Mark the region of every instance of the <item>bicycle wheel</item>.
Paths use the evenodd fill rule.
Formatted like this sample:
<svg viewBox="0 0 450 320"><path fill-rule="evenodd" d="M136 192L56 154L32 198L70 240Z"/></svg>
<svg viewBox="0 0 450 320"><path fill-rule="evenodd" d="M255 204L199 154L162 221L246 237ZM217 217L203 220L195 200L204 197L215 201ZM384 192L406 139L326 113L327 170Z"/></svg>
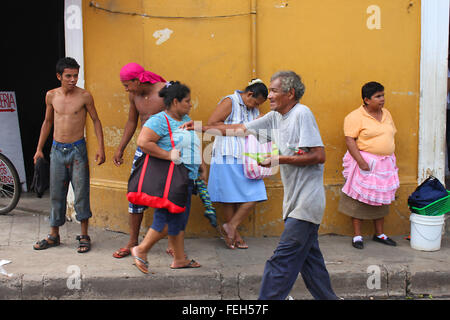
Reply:
<svg viewBox="0 0 450 320"><path fill-rule="evenodd" d="M0 153L0 215L6 214L13 210L16 206L19 200L21 192L21 185L19 177L17 171L11 161L7 157Z"/></svg>

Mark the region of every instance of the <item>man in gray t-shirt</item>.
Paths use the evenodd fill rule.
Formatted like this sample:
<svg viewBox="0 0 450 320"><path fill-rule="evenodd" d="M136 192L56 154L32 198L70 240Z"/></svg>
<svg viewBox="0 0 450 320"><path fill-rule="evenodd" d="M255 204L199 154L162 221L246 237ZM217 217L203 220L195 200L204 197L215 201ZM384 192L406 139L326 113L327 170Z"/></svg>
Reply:
<svg viewBox="0 0 450 320"><path fill-rule="evenodd" d="M322 219L325 206L325 196L323 182L323 164L325 160L325 151L318 127L313 114L309 108L299 103L305 89L300 77L292 71L281 71L272 76L269 88L270 92L268 97L272 111L263 117L245 124L247 130L257 135L259 129L270 129L268 137L277 144L281 155L267 159L261 165L268 166L280 163L281 176L284 187L283 216L285 227L279 243L273 255L266 263L259 295L259 299L266 300L285 300L300 273L305 282L306 286L315 299L338 299L331 286L330 280L318 242L318 230Z"/></svg>
<svg viewBox="0 0 450 320"><path fill-rule="evenodd" d="M309 108L299 103L304 91L304 86L299 76L291 71L279 71L272 76L269 88L270 92L268 97L272 111L261 118L245 124L240 124L209 126L203 126L202 131L214 130L210 134L217 134L217 129L223 134L232 135L255 134L260 140L267 138L275 142L279 149L280 155L269 158L262 162L262 166L272 166L280 164L282 181L284 186L283 215L285 227L279 243L273 255L266 263L259 296L263 300L285 300L294 284L300 272L307 287L314 298L334 300L338 299L331 286L330 280L318 242L318 230L322 219L325 206L325 198L323 182L323 164L325 160L325 153L323 144L317 124L313 115ZM228 234L231 239L235 235Z"/></svg>
<svg viewBox="0 0 450 320"><path fill-rule="evenodd" d="M271 111L263 117L254 121L245 124L247 130L256 134L261 130L265 129L269 129L267 138L275 142L279 149L281 157L279 157L281 176L284 187L283 214L283 221L289 217L306 221L316 224L320 224L322 219L325 206L325 196L323 184L323 162L314 160L319 163L300 165L296 164L295 161L301 159L298 155L298 150L310 150L311 156L322 159L323 145L316 121L311 111L307 106L297 103L287 113L283 114L276 111ZM287 156L294 157L291 164L284 164L282 157ZM312 152L316 151L317 155Z"/></svg>

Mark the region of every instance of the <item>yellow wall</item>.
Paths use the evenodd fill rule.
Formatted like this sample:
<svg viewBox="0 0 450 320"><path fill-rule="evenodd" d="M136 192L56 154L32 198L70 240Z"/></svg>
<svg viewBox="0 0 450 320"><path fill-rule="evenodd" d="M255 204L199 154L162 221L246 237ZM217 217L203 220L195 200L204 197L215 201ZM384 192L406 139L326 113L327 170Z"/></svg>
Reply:
<svg viewBox="0 0 450 320"><path fill-rule="evenodd" d="M380 82L386 87L386 106L391 112L398 130L396 137L396 150L401 186L397 194L398 198L385 221L385 231L389 234L405 234L409 232L409 212L406 204L407 198L416 186L418 147L419 66L420 48L420 1L398 0L324 0L318 1L256 0L256 15L251 14L251 0L174 0L170 1L130 0L97 0L95 9L88 0L83 2L85 70L86 88L93 94L98 112L104 128L107 158L107 163L97 168L93 160L96 144L92 123L88 122L87 131L91 170L91 203L94 216L92 224L110 229L128 232L127 218L126 185L136 144L134 138L125 151L125 162L119 169L112 164L112 157L121 137L128 112L128 98L118 78L120 67L129 62L136 62L170 80L178 80L190 85L194 107L190 115L192 119L206 121L221 98L237 89L243 89L254 73L268 84L272 73L282 69L294 70L301 75L306 86L306 92L302 102L310 107L315 115L326 147L327 158L324 181L327 197L327 206L320 232L350 235L352 230L349 218L337 212L340 188L343 182L341 161L346 149L342 129L343 117L361 104L360 89L363 84L371 80ZM242 226L242 234L249 236L279 235L282 231L281 210L283 193L281 179L277 176L266 180L269 200L258 205L254 212ZM203 210L199 197L193 197L193 206L186 236L216 236L215 231L203 216ZM372 21L372 13L366 11L371 4L380 7L380 29L369 29L367 21ZM154 35L155 31L167 29L172 30L171 37L159 45ZM363 234L372 234L373 228L369 221L363 224ZM143 231L151 224L151 209L145 216ZM255 47L252 46L252 17L256 23ZM268 112L269 106L266 102L262 107L262 112ZM217 205L219 220L221 216L221 206ZM211 141L204 141L205 148Z"/></svg>

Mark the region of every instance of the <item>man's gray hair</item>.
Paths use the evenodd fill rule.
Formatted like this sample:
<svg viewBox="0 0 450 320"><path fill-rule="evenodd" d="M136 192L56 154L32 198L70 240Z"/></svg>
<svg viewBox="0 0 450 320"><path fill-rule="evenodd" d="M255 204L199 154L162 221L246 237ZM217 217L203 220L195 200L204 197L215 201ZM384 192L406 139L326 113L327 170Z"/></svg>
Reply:
<svg viewBox="0 0 450 320"><path fill-rule="evenodd" d="M299 75L292 71L277 71L271 78L271 82L279 78L281 83L281 87L284 93L289 92L293 88L295 92L295 96L296 100L300 100L304 94L305 90L305 86L301 80L301 78Z"/></svg>

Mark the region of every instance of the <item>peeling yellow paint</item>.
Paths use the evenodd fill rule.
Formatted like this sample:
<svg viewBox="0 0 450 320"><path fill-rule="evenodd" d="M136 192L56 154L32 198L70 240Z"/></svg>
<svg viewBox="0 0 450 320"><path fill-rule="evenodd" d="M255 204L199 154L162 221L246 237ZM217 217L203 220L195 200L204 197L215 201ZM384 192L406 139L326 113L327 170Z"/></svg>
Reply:
<svg viewBox="0 0 450 320"><path fill-rule="evenodd" d="M91 171L93 181L91 203L94 216L93 224L127 232L128 222L126 191L121 187L128 179L136 144L137 131L124 152L124 164L116 168L111 160L122 136L129 110L128 94L119 80L119 70L125 63L136 62L169 80L179 80L191 87L193 100L190 116L194 120L206 122L220 99L238 89L243 89L254 74L268 84L274 71L291 68L301 75L307 89L301 102L311 108L316 118L326 150L326 158L324 178L327 204L320 233L353 234L350 219L337 211L343 181L342 162L346 149L342 126L344 117L361 104L360 89L369 79L381 82L386 88L386 107L391 112L397 128L396 151L401 183L397 199L385 221L386 234L405 234L409 229L407 197L417 185L419 103L420 81L420 18L419 1L407 13L405 1L376 0L381 12L380 29L369 30L366 23L368 18L366 1L305 0L301 1L273 0L257 0L256 14L249 13L250 1L233 0L200 1L176 0L168 1L132 0L122 1L96 0L96 5L110 10L133 13L138 15L118 14L90 7L88 0L83 0L83 17L86 88L92 93L104 128L107 162ZM265 180L269 200L257 204L255 211L243 224L244 235L260 236L281 234L284 225L281 219L283 188L278 174ZM193 197L193 205L186 236L217 236L216 231L203 216L204 209L198 197ZM87 121L87 135L89 158L93 158L97 147L94 129L91 122ZM166 29L174 30L169 39L159 46L153 32ZM256 21L256 49L252 47L252 21ZM370 221L363 224L363 232L370 234L374 231ZM177 19L153 18L142 14L151 14L157 16L173 16L188 17ZM235 15L223 18L192 19L193 16L220 16ZM151 209L143 223L143 230L151 223ZM371 51L361 44L364 39L371 39ZM267 113L270 109L268 101L261 106L262 113ZM218 220L223 219L222 207L217 205ZM286 41L286 39L298 39L302 41ZM257 62L251 61L254 54Z"/></svg>
<svg viewBox="0 0 450 320"><path fill-rule="evenodd" d="M117 147L119 144L121 140L124 130L116 127L105 127L103 128L104 138L104 142L106 147Z"/></svg>

